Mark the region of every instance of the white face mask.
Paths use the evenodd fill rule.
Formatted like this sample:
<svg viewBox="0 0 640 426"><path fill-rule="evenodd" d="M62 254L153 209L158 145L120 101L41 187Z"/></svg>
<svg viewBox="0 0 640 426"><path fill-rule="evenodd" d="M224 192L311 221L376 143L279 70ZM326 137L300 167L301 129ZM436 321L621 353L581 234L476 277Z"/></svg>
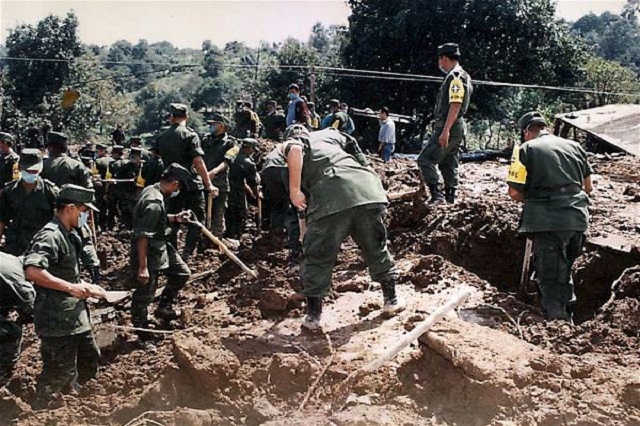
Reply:
<svg viewBox="0 0 640 426"><path fill-rule="evenodd" d="M174 198L178 196L180 192L179 188L178 190L175 191L171 193L170 198Z"/></svg>
<svg viewBox="0 0 640 426"><path fill-rule="evenodd" d="M88 224L89 214L89 212L81 212L80 215L79 220L78 227L83 227Z"/></svg>
<svg viewBox="0 0 640 426"><path fill-rule="evenodd" d="M28 184L32 184L36 182L39 174L32 174L25 170L21 170L21 177L24 182Z"/></svg>

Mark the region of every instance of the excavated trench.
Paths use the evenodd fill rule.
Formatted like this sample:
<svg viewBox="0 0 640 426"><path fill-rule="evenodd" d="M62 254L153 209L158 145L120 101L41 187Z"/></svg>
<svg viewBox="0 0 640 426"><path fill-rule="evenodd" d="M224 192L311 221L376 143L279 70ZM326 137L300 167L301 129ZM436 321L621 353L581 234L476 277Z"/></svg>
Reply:
<svg viewBox="0 0 640 426"><path fill-rule="evenodd" d="M513 220L504 220L515 214L510 208L493 204L465 202L456 205L456 209L446 206L438 208L407 204L392 206L389 233L393 251L398 257L411 254L438 255L485 280L502 293L518 293L524 254L525 239L517 233ZM574 284L577 301L574 307L574 323L580 323L593 319L601 307L611 297L611 285L628 268L640 262L640 256L635 253L623 252L587 244L574 265ZM524 301L533 304L537 303L537 296Z"/></svg>

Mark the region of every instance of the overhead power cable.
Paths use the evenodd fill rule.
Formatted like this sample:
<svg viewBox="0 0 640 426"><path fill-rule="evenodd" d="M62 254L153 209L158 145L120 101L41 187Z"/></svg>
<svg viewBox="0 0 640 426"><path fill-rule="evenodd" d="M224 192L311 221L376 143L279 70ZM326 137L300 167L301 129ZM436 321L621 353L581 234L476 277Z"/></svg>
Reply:
<svg viewBox="0 0 640 426"><path fill-rule="evenodd" d="M260 64L218 64L216 68L259 69L305 70L305 72L324 71L331 75L338 77L419 82L442 82L443 77L417 74L370 70L314 65ZM537 90L558 91L572 93L633 97L640 98L640 93L603 91L593 88L556 86L492 81L486 80L473 80L473 84L477 86L508 87ZM181 67L199 67L203 64L176 64L121 61L98 61L82 59L59 59L37 58L0 57L0 60L57 62L85 62L107 64L132 65L147 65Z"/></svg>

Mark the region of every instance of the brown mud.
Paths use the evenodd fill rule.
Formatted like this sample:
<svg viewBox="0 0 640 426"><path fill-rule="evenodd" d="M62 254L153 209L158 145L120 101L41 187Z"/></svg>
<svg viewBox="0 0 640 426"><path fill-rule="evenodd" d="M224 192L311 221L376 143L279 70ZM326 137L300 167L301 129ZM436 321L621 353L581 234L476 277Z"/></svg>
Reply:
<svg viewBox="0 0 640 426"><path fill-rule="evenodd" d="M0 390L0 424L259 425L538 424L640 424L640 302L640 261L635 251L625 252L590 244L575 264L576 325L544 321L533 297L523 300L516 298L525 242L517 233L520 206L508 200L504 183L507 165L497 161L461 165L459 200L455 205L429 206L422 200L393 202L388 211L389 242L401 273L399 293L408 303L407 311L388 321L380 315L382 300L379 284L371 282L354 243L346 240L334 271L333 289L323 314L324 334L301 332L302 303L299 278L287 271L287 256L282 237L263 231L258 239L253 223L239 242L238 256L259 274L253 281L219 251L209 248L190 262L193 273L212 272L190 283L179 295L180 319L157 327L175 331L158 342L156 353L139 348L134 335L125 330L110 330L118 337L103 349L100 374L74 394L62 396L51 410L33 411L30 407L40 363L38 338L28 326L19 363L8 386ZM598 186L592 198L590 237L615 234L637 243L640 215L633 215L640 186L637 159L629 157L594 158ZM473 294L462 307L380 369L345 388L345 378L383 352L465 285ZM121 290L130 288L128 259L129 235L106 232L98 243L104 262L105 288ZM386 165L374 163L389 193L415 189L419 182L415 162L399 160ZM128 310L119 306L111 324L130 325Z"/></svg>

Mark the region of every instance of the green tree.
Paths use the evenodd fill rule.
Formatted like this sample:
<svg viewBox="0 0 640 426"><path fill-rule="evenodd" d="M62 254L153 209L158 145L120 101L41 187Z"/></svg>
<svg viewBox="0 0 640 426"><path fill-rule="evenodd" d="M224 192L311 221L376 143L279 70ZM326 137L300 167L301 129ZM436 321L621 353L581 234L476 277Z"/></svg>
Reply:
<svg viewBox="0 0 640 426"><path fill-rule="evenodd" d="M608 94L604 92L619 93L625 93L636 92L640 88L637 77L633 71L615 62L596 57L592 57L587 62L585 66L586 75L584 85L586 87L595 89L602 93L586 95L586 100L589 106L600 106L617 102L634 102L638 98L627 97Z"/></svg>
<svg viewBox="0 0 640 426"><path fill-rule="evenodd" d="M16 60L8 61L7 68L7 77L10 81L12 90L10 94L17 108L23 108L29 110L36 109L47 94L58 92L67 81L70 74L73 60L81 56L83 52L79 38L77 34L78 20L74 13L70 12L63 18L51 15L43 19L35 25L20 25L10 31L6 41L7 56L33 60Z"/></svg>
<svg viewBox="0 0 640 426"><path fill-rule="evenodd" d="M475 79L534 84L572 85L581 79L580 67L584 56L582 45L570 34L567 26L555 19L555 2L548 0L401 0L394 2L379 0L348 0L353 12L349 19L348 42L344 51L344 58L347 65L354 68L433 75L439 75L436 54L437 46L446 42L457 42L461 45L463 65ZM344 80L343 86L358 103L376 107L383 103L400 112L409 113L417 109L421 112L431 111L438 84L409 81ZM501 90L478 86L474 94L474 113L489 114L494 107L490 103L501 96Z"/></svg>

